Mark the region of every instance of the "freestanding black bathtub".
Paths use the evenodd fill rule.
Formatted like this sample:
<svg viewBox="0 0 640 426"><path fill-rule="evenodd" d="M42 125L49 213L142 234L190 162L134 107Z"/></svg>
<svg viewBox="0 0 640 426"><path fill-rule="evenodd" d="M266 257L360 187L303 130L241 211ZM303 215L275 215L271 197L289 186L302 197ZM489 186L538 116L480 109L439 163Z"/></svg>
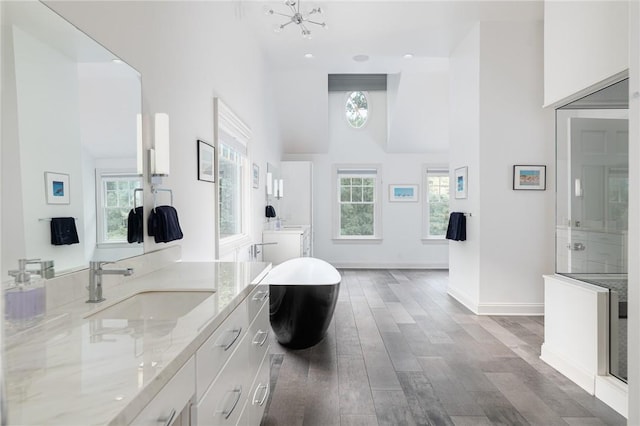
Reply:
<svg viewBox="0 0 640 426"><path fill-rule="evenodd" d="M294 349L301 349L310 347L320 342L325 335L333 315L339 291L341 277L338 271L330 264L320 259L306 257L290 259L274 267L265 278L265 283L270 284L270 322L278 342L284 346Z"/></svg>

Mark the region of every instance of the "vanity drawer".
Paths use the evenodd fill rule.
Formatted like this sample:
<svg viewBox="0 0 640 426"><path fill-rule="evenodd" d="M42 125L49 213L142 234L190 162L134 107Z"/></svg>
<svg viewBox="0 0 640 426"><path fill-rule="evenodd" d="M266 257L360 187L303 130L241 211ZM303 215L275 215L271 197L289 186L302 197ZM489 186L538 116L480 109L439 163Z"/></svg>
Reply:
<svg viewBox="0 0 640 426"><path fill-rule="evenodd" d="M270 359L268 351L262 360L258 373L253 383L245 411L248 412L247 421L246 425L259 425L261 421L271 390L270 385Z"/></svg>
<svg viewBox="0 0 640 426"><path fill-rule="evenodd" d="M251 293L247 299L249 322L253 321L253 320L264 304L268 304L269 296L269 286L264 284L258 284L254 290Z"/></svg>
<svg viewBox="0 0 640 426"><path fill-rule="evenodd" d="M181 413L193 395L195 388L195 361L193 356L189 360L160 391L154 398L140 413L133 421L130 425L149 425L156 426L159 424L171 424L173 420L180 416Z"/></svg>
<svg viewBox="0 0 640 426"><path fill-rule="evenodd" d="M269 322L269 303L264 303L261 309L256 316L249 328L248 337L251 339L249 347L249 356L250 366L255 367L254 374L262 360L269 346L270 323Z"/></svg>
<svg viewBox="0 0 640 426"><path fill-rule="evenodd" d="M209 425L224 426L237 424L249 394L251 382L247 368L248 360L248 346L250 340L246 333L232 357L222 370L197 406L197 411L195 418L195 425Z"/></svg>
<svg viewBox="0 0 640 426"><path fill-rule="evenodd" d="M246 303L243 302L230 314L220 326L196 352L196 390L197 400L199 401L206 391L209 386L219 373L224 365L239 345L243 337L247 333L248 325L247 311Z"/></svg>

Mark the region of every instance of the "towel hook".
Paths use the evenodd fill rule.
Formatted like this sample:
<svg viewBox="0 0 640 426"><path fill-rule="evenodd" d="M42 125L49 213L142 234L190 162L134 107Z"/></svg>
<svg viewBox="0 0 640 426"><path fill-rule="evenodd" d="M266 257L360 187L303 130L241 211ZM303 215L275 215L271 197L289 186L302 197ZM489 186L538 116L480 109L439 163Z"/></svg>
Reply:
<svg viewBox="0 0 640 426"><path fill-rule="evenodd" d="M152 189L153 197L153 204L154 204L153 208L154 212L156 211L157 203L157 194L159 191L168 192L170 195L170 205L173 206L173 194L171 189L159 188L154 188Z"/></svg>
<svg viewBox="0 0 640 426"><path fill-rule="evenodd" d="M135 215L136 209L138 207L137 202L137 197L136 199L137 192L143 192L143 188L135 188L133 192L134 192L134 194L133 199L134 197L133 204L133 211Z"/></svg>

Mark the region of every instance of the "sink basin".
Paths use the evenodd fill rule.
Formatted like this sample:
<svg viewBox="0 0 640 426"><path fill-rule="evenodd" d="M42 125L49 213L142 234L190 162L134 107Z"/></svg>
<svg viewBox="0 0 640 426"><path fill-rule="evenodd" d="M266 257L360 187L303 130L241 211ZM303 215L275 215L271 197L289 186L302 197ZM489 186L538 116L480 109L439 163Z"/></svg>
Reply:
<svg viewBox="0 0 640 426"><path fill-rule="evenodd" d="M86 316L87 319L115 319L138 320L174 320L188 314L190 311L215 293L215 290L199 291L147 291L138 293L121 301Z"/></svg>

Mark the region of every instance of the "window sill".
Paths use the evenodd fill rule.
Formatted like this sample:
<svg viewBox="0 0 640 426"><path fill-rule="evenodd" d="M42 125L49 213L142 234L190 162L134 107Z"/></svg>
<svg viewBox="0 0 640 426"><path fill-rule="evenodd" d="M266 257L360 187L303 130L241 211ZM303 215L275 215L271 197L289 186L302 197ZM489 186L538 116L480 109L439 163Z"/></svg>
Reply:
<svg viewBox="0 0 640 426"><path fill-rule="evenodd" d="M424 245L424 243L431 244L446 243L449 241L444 237L423 237L421 240Z"/></svg>
<svg viewBox="0 0 640 426"><path fill-rule="evenodd" d="M129 249L133 248L133 249L141 247L143 243L138 243L118 242L114 242L110 243L98 243L96 244L96 248L101 249L122 249L129 248Z"/></svg>
<svg viewBox="0 0 640 426"><path fill-rule="evenodd" d="M354 243L359 244L363 243L364 244L377 244L382 242L382 238L378 237L335 237L332 239L334 243L344 243L348 244L349 243L353 244Z"/></svg>

